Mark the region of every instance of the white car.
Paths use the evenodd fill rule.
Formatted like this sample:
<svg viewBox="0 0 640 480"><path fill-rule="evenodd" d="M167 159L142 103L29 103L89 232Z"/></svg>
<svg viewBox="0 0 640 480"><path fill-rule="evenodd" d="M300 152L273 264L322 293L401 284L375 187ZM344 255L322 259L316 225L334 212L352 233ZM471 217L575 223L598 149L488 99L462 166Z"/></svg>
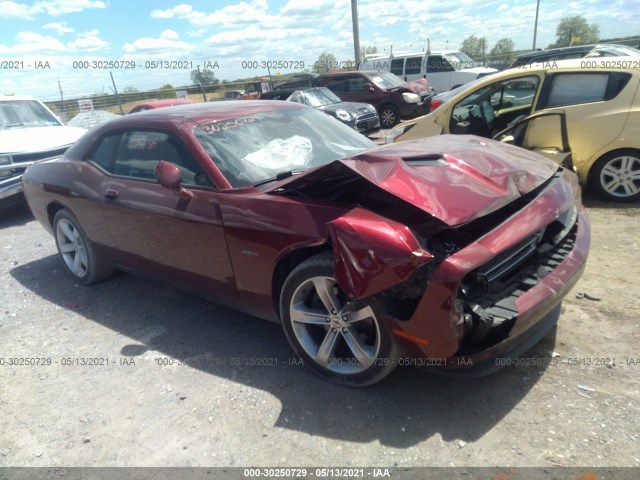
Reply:
<svg viewBox="0 0 640 480"><path fill-rule="evenodd" d="M26 168L33 163L62 155L76 140L87 131L82 128L65 126L52 111L35 98L19 96L0 96L0 204L4 205L10 201L15 200L22 191L21 177Z"/></svg>
<svg viewBox="0 0 640 480"><path fill-rule="evenodd" d="M426 77L429 86L438 93L452 89L476 79L497 72L497 69L481 66L477 66L475 62L463 52L453 50L435 51L392 54L388 56L382 56L372 57L360 63L359 70L372 70L389 71L408 82L414 81Z"/></svg>

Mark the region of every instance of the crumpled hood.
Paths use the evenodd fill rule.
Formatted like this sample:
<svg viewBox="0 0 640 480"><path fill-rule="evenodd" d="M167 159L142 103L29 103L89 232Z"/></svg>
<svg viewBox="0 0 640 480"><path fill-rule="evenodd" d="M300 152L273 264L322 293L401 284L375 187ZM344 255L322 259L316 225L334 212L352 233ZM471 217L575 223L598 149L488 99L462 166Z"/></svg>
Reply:
<svg viewBox="0 0 640 480"><path fill-rule="evenodd" d="M456 226L491 213L533 190L554 175L558 168L555 163L538 154L520 148L475 136L459 135L443 135L435 137L381 146L286 179L275 185L271 191L283 195L315 183L346 168L387 192L424 211L450 226Z"/></svg>
<svg viewBox="0 0 640 480"><path fill-rule="evenodd" d="M411 92L418 94L428 92L429 88L428 85L428 81L425 79L421 79L410 82L407 82L401 87Z"/></svg>
<svg viewBox="0 0 640 480"><path fill-rule="evenodd" d="M84 129L75 127L59 126L41 126L43 127L3 129L0 130L0 153L8 153L12 154L27 153L32 153L58 149L58 148L72 144L87 131Z"/></svg>

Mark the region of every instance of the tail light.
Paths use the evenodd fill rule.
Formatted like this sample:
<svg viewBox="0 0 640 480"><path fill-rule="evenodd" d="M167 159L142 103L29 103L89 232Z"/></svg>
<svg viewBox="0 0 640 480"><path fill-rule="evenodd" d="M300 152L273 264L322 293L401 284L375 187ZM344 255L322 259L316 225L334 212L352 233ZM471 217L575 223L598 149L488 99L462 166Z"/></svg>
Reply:
<svg viewBox="0 0 640 480"><path fill-rule="evenodd" d="M438 99L432 99L431 101L430 108L431 113L443 103L443 101Z"/></svg>

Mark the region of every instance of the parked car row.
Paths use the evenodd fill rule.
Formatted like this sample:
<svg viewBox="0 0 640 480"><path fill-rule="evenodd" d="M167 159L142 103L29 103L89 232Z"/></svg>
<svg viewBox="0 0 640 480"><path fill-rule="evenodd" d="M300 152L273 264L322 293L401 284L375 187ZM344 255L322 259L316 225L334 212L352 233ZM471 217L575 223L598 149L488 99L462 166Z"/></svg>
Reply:
<svg viewBox="0 0 640 480"><path fill-rule="evenodd" d="M404 81L392 73L381 71L348 71L316 76L312 76L283 83L270 92L263 93L261 99L287 99L295 90L306 87L326 87L343 101L369 104L375 107L380 119L381 128L390 128L397 124L401 119L409 119L429 112L429 107L433 92L424 79L411 82Z"/></svg>
<svg viewBox="0 0 640 480"><path fill-rule="evenodd" d="M620 57L628 56L633 57L640 57L640 50L625 45L605 44L592 44L590 45L577 45L573 46L538 50L518 55L509 68L513 68L520 67L534 63L549 62L554 62L559 60L563 60L583 58Z"/></svg>

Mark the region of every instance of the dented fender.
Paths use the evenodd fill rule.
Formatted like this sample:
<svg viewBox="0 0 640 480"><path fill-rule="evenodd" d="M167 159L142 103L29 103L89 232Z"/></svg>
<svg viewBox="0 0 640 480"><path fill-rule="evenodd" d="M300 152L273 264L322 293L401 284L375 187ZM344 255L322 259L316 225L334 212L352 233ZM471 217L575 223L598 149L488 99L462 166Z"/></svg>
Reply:
<svg viewBox="0 0 640 480"><path fill-rule="evenodd" d="M434 256L422 249L418 241L408 227L359 207L327 224L329 234L333 244L335 278L342 290L350 297L357 300L368 297L406 281L418 267L432 260Z"/></svg>

